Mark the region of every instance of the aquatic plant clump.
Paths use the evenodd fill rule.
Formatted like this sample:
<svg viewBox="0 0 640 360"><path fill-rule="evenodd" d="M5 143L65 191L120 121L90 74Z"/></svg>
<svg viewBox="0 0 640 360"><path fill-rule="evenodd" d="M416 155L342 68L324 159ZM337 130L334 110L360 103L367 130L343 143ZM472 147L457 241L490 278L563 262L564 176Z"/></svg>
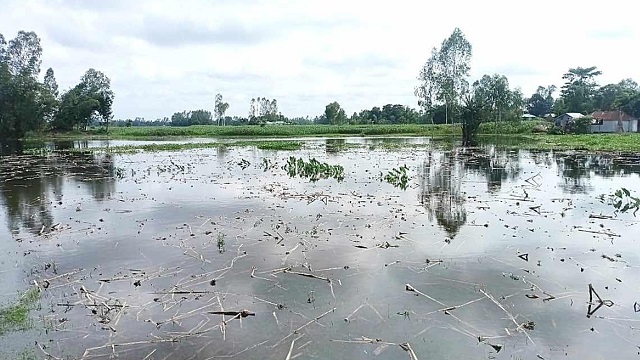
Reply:
<svg viewBox="0 0 640 360"><path fill-rule="evenodd" d="M32 288L24 293L24 294L16 303L9 306L0 308L0 336L10 331L17 330L23 330L28 329L31 325L31 321L29 315L30 311L33 307L40 297L40 291L36 288Z"/></svg>
<svg viewBox="0 0 640 360"><path fill-rule="evenodd" d="M407 174L408 166L404 165L398 168L394 168L385 175L381 172L380 175L381 180L386 182L390 184L403 190L406 190L408 186L409 178Z"/></svg>
<svg viewBox="0 0 640 360"><path fill-rule="evenodd" d="M614 207L616 212L624 213L632 211L634 217L640 208L640 198L631 195L631 193L627 188L622 188L617 190L614 194L606 195L602 195L598 198L600 198L601 202L606 203Z"/></svg>
<svg viewBox="0 0 640 360"><path fill-rule="evenodd" d="M306 162L303 158L298 158L291 156L284 168L290 177L296 177L296 176L308 178L312 181L316 181L325 178L333 178L339 181L344 180L344 168L340 165L331 165L327 163L322 163L313 158Z"/></svg>

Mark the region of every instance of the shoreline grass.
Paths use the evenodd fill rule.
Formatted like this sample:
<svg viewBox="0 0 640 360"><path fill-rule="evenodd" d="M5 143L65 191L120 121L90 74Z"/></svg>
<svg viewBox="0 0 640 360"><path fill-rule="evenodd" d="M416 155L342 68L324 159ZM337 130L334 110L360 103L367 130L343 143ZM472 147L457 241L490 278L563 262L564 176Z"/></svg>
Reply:
<svg viewBox="0 0 640 360"><path fill-rule="evenodd" d="M1 336L10 331L16 331L29 329L32 325L30 317L30 312L34 307L40 298L40 293L39 289L34 287L25 292L16 303L4 307L0 307L0 336Z"/></svg>
<svg viewBox="0 0 640 360"><path fill-rule="evenodd" d="M173 151L226 146L255 146L263 150L299 150L305 141L275 140L258 140L265 137L300 138L327 137L337 138L352 136L382 137L395 136L424 136L436 139L449 138L453 139L461 136L461 124L450 125L412 124L396 125L311 125L231 126L204 125L184 127L116 127L110 129L109 135L100 132L96 135L92 132L74 132L67 134L32 134L29 140L118 139L143 140L169 140L189 138L215 138L236 139L236 141L203 143L173 144L157 144L122 146L89 149L93 151L120 152L145 151ZM640 133L612 134L558 135L537 134L533 131L550 124L543 121L523 121L519 122L489 122L481 124L478 137L481 142L493 141L502 146L535 149L580 150L595 151L640 151ZM412 147L412 145L392 144L390 148Z"/></svg>

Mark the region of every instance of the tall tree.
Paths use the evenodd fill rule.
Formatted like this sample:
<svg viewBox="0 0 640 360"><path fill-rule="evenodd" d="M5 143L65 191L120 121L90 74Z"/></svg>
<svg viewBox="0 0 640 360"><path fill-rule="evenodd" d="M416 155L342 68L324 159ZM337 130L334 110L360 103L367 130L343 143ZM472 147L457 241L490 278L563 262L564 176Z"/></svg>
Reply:
<svg viewBox="0 0 640 360"><path fill-rule="evenodd" d="M561 95L560 108L558 112L567 112L588 113L594 110L596 106L594 102L594 97L598 85L594 79L603 73L598 70L596 66L584 68L581 67L572 68L562 76L566 83L562 86Z"/></svg>
<svg viewBox="0 0 640 360"><path fill-rule="evenodd" d="M22 138L27 131L43 129L45 122L45 114L50 111L49 103L43 93L44 88L37 78L40 70L40 58L42 51L40 40L35 33L31 32L20 31L16 37L7 43L4 36L0 36L0 136L6 138Z"/></svg>
<svg viewBox="0 0 640 360"><path fill-rule="evenodd" d="M103 73L94 69L89 69L83 76L79 84L62 95L60 99L60 108L52 124L54 129L61 130L70 130L76 127L86 130L94 115L98 117L103 125L105 125L108 132L108 124L112 117L112 106L114 98L114 94L110 87L110 79Z"/></svg>
<svg viewBox="0 0 640 360"><path fill-rule="evenodd" d="M479 80L475 81L473 85L477 96L482 98L487 106L490 114L496 122L502 120L502 115L507 112L514 104L515 98L514 93L510 90L508 80L504 75L494 74L493 76L485 75Z"/></svg>
<svg viewBox="0 0 640 360"><path fill-rule="evenodd" d="M347 122L347 117L344 109L342 109L338 102L333 102L325 106L325 116L330 124L335 125L341 125Z"/></svg>
<svg viewBox="0 0 640 360"><path fill-rule="evenodd" d="M536 92L528 99L526 106L528 113L534 115L538 117L542 117L547 114L551 113L554 103L553 93L556 91L556 87L553 85L545 87L541 86L538 87Z"/></svg>
<svg viewBox="0 0 640 360"><path fill-rule="evenodd" d="M6 57L8 60L8 67L12 75L23 75L33 77L37 77L40 72L42 49L39 37L33 32L19 31L17 37L9 41L6 51Z"/></svg>
<svg viewBox="0 0 640 360"><path fill-rule="evenodd" d="M214 112L216 121L218 125L225 125L224 122L224 116L226 112L229 107L229 104L223 101L223 97L219 92L215 97Z"/></svg>
<svg viewBox="0 0 640 360"><path fill-rule="evenodd" d="M472 47L460 29L456 28L450 36L442 42L440 49L433 48L431 57L424 65L418 77L421 83L416 89L415 93L419 100L419 104L427 111L431 110L432 106L437 103L444 103L446 111L445 120L448 124L449 111L455 115L462 96L468 89L468 83L467 79L469 75L472 52Z"/></svg>
<svg viewBox="0 0 640 360"><path fill-rule="evenodd" d="M45 88L46 89L55 97L57 98L59 94L58 90L58 86L57 82L55 78L54 72L52 68L48 68L45 74L43 84Z"/></svg>

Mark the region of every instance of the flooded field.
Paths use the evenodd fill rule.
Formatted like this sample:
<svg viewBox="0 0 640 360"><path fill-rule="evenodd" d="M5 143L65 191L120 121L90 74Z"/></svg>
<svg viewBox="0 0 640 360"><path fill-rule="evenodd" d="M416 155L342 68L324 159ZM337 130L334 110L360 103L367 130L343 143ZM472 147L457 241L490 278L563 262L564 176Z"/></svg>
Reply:
<svg viewBox="0 0 640 360"><path fill-rule="evenodd" d="M51 152L44 155L3 155L0 164L0 306L11 306L33 288L40 293L26 326L0 326L0 358L111 359L640 359L640 226L632 211L616 212L608 196L625 187L637 196L640 159L634 156L502 149L491 145L478 149L440 148L424 138L372 139L308 139L300 151L266 151L250 146L153 153ZM85 142L46 145L51 149L105 147L115 143ZM383 143L417 144L389 150Z"/></svg>

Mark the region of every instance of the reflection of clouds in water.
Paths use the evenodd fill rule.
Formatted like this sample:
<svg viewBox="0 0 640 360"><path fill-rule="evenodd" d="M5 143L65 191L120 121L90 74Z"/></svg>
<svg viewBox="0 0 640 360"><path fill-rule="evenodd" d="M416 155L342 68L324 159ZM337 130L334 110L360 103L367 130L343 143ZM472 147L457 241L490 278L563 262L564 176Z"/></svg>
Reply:
<svg viewBox="0 0 640 360"><path fill-rule="evenodd" d="M99 205L113 210L104 213L103 232L93 234L88 242L84 233L56 233L50 247L59 241L76 251L60 255L40 249L61 267L90 269L99 261L101 277L118 276L132 268L180 267L179 275L145 281L137 288L128 280L103 284L104 295L128 299L132 305L151 303L141 319L163 320L205 306L207 310L218 310L215 296L220 295L226 310L250 309L258 316L228 326L227 341L223 343L219 331L205 336L157 346L157 355L189 358L202 348L201 357L232 354L267 339L269 343L242 354L243 359L285 358L290 340L275 348L268 347L334 305L337 311L301 330L304 357L364 359L378 344L347 344L332 342L366 336L396 342L409 341L420 358L425 354L445 358L472 358L489 346L479 345L475 335L505 335L504 328L514 328L502 310L485 298L456 310L425 315L443 306L404 290L408 283L450 307L483 297L478 288L488 291L521 321L535 320L536 328L530 333L537 346L530 345L523 334L495 339L512 356L553 358L553 348L564 348L570 358L585 358L606 354L593 335L626 353L636 348L621 339L620 334L632 339L635 332L620 322L585 318L586 284L592 281L602 295L621 305L600 311L599 315L628 318L639 283L632 273L640 258L640 251L631 246L636 226L624 226L616 220L604 224L621 234L621 238L609 239L573 230L572 225L599 226L588 222L586 210L593 210L593 194L573 194L571 202L550 200L563 197L563 189L557 185L562 173L550 154L504 151L491 148L477 150L388 152L366 149L351 149L328 155L323 147L297 152L265 152L252 149L230 149L222 162L217 149L172 153L119 155L117 162L138 172L118 181L118 199L107 196ZM345 166L346 181L322 180L312 184L305 179L290 178L279 168L264 173L259 165L264 156L283 166L288 155L311 157ZM219 317L199 313L190 319L156 328L152 323L134 321L138 307L117 326L116 341L144 339L149 332L162 337L166 331L189 331L202 321L211 326L219 324ZM189 288L211 291L205 294L181 294L174 299L181 304L166 312L153 298L178 283L205 281ZM414 186L402 191L379 180L378 173L406 164L412 172ZM630 186L638 176L606 178L594 173L590 179L594 187ZM334 279L335 300L326 281L289 274L267 272L290 264L298 270ZM267 185L299 195L319 192L332 196L327 204L265 191ZM531 202L510 200L513 194L522 195L523 180L540 172L540 188L527 188ZM522 277L560 298L549 302L524 297L531 286ZM227 267L241 243L246 254L227 272L211 272ZM380 358L399 358L407 354L392 346L380 354ZM218 231L226 234L226 252L218 254L215 241ZM158 165L172 165L172 170L149 175L138 167L157 169ZM381 316L365 306L347 322L343 320L367 300ZM602 254L621 253L625 263L601 259ZM83 280L91 291L100 286L95 278ZM87 309L75 308L73 313L86 321ZM87 220L95 214L85 210L74 217ZM276 235L276 229L284 237L280 244L264 232ZM243 158L253 164L244 170L237 164ZM542 215L529 210L529 205L541 205ZM250 276L254 265L265 280ZM251 296L287 306L281 309ZM529 253L529 263L516 256L521 252ZM441 227L450 235L450 244L445 244ZM172 162L189 166L183 174ZM425 259L443 259L441 264L426 263ZM378 248L384 240L397 247ZM218 278L215 286L209 285L210 278ZM71 191L61 184L59 192ZM593 325L598 332L584 331ZM314 302L307 302L313 291Z"/></svg>

